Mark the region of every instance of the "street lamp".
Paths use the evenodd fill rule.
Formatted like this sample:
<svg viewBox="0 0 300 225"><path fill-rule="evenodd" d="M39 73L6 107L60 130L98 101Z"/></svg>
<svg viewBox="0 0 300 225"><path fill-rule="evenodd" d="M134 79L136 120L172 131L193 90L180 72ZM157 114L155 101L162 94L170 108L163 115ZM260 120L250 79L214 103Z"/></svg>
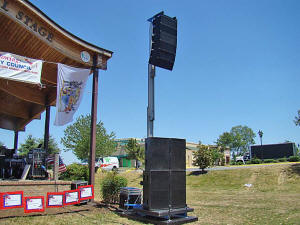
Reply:
<svg viewBox="0 0 300 225"><path fill-rule="evenodd" d="M261 156L263 162L263 156L262 143L263 132L260 130L259 129L258 134L260 138L261 146Z"/></svg>

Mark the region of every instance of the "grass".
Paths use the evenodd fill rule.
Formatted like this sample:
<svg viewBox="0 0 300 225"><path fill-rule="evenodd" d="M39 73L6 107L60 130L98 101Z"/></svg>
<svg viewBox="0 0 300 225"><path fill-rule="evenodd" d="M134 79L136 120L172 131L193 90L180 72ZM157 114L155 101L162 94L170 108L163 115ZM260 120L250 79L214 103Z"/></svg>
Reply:
<svg viewBox="0 0 300 225"><path fill-rule="evenodd" d="M196 210L189 214L198 216L199 221L191 224L300 224L300 164L287 164L285 165L277 165L265 167L241 168L233 170L215 171L211 171L205 174L193 175L195 174L187 174L187 204ZM110 224L141 224L141 223L121 217L114 213L114 207L108 207L87 205L78 207L71 206L60 209L59 214L46 210L51 214L45 215L30 216L0 219L0 224ZM142 187L139 183L142 179L142 174L134 171L131 171L121 174L129 180L129 186ZM101 173L96 173L95 198L96 202L101 201L101 197L99 189L101 180L106 174ZM253 184L250 188L244 186L244 184Z"/></svg>

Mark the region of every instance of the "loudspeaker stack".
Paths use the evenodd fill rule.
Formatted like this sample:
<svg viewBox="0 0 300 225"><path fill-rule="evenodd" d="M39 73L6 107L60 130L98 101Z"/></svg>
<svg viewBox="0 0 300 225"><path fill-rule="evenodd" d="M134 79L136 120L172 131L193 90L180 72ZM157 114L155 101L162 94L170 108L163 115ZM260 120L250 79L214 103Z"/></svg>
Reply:
<svg viewBox="0 0 300 225"><path fill-rule="evenodd" d="M186 143L185 139L184 139L150 137L146 139L145 150L145 170L143 176L143 209L148 210L180 209L186 207Z"/></svg>

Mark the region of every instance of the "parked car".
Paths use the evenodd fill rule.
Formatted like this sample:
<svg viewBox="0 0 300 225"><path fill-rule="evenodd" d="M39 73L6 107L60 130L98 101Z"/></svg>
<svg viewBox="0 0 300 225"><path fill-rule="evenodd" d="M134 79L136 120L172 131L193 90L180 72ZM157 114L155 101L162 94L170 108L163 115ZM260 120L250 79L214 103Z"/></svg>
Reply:
<svg viewBox="0 0 300 225"><path fill-rule="evenodd" d="M117 157L104 157L102 158L98 158L96 161L95 167L98 168L100 168L104 170L115 170L119 169L119 161Z"/></svg>

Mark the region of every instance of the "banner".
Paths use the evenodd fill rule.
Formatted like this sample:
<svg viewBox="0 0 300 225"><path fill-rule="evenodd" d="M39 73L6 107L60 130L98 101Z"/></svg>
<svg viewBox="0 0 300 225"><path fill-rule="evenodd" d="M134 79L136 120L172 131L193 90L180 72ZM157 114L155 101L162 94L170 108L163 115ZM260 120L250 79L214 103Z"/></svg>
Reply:
<svg viewBox="0 0 300 225"><path fill-rule="evenodd" d="M71 205L80 203L79 198L79 191L77 190L72 190L68 191L64 191L64 203L62 204L67 205Z"/></svg>
<svg viewBox="0 0 300 225"><path fill-rule="evenodd" d="M75 68L61 64L58 64L57 71L58 71L57 82L57 89L56 112L56 116L55 120L54 125L61 126L66 124L72 121L74 113L76 112L80 104L82 97L83 93L90 70L86 69Z"/></svg>
<svg viewBox="0 0 300 225"><path fill-rule="evenodd" d="M80 201L83 200L93 199L94 197L94 192L93 185L88 185L84 186L80 186L78 187L79 191L80 197L79 196Z"/></svg>
<svg viewBox="0 0 300 225"><path fill-rule="evenodd" d="M1 205L1 209L22 208L23 208L23 203L24 199L23 195L23 191L18 191L16 192L10 192L0 193Z"/></svg>
<svg viewBox="0 0 300 225"><path fill-rule="evenodd" d="M48 192L47 195L47 208L54 208L63 207L63 205L64 193L62 192Z"/></svg>
<svg viewBox="0 0 300 225"><path fill-rule="evenodd" d="M37 84L41 84L41 81L42 61L21 56L10 53L2 52L0 52L0 78L2 78L25 82Z"/></svg>

